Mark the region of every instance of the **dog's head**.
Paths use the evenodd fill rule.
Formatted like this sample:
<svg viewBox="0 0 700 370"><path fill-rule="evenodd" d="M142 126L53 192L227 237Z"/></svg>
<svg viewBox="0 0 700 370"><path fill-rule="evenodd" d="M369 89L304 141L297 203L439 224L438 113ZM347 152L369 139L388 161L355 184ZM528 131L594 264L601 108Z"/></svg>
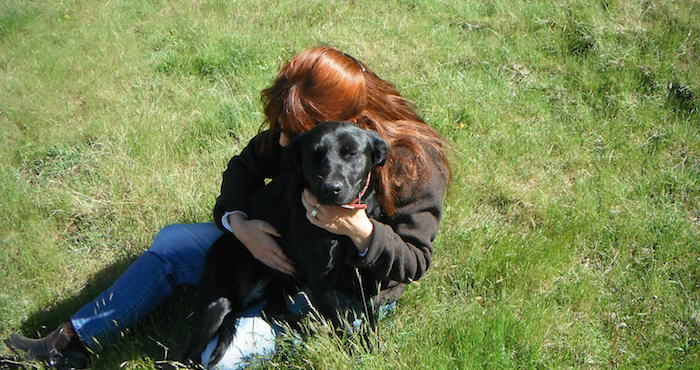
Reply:
<svg viewBox="0 0 700 370"><path fill-rule="evenodd" d="M306 185L316 197L321 204L345 205L355 200L366 185L369 174L374 167L383 165L388 155L389 144L373 131L363 130L353 123L342 121L321 122L312 129L296 137L289 145L287 149L292 162L301 167Z"/></svg>

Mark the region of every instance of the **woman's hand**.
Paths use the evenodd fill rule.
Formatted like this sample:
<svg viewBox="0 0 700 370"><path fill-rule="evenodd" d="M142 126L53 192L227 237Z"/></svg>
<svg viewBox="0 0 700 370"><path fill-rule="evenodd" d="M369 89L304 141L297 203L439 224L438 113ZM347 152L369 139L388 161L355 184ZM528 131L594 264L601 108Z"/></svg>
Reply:
<svg viewBox="0 0 700 370"><path fill-rule="evenodd" d="M271 236L281 237L274 227L264 220L248 219L244 216L240 214L230 214L228 219L233 233L245 246L255 258L262 262L269 267L290 275L294 273L294 268L293 263L284 253L281 248Z"/></svg>
<svg viewBox="0 0 700 370"><path fill-rule="evenodd" d="M364 209L347 209L339 206L331 205L319 205L317 200L309 190L305 189L302 194L302 202L306 210L307 219L314 225L324 229L329 232L350 237L360 252L364 252L370 242L374 227L367 215ZM314 209L318 209L317 210L313 218L312 215Z"/></svg>

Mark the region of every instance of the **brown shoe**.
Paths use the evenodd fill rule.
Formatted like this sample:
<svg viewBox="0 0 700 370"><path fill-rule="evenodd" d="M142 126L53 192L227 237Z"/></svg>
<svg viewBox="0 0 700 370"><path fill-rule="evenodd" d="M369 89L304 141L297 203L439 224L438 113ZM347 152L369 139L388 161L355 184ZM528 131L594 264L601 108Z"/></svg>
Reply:
<svg viewBox="0 0 700 370"><path fill-rule="evenodd" d="M51 367L62 367L64 363L64 357L62 351L68 346L75 335L74 331L70 323L65 323L58 326L58 328L43 338L37 339L30 339L18 334L12 334L5 340L5 344L14 352L20 355L19 351L24 352L25 359L30 360L44 361Z"/></svg>

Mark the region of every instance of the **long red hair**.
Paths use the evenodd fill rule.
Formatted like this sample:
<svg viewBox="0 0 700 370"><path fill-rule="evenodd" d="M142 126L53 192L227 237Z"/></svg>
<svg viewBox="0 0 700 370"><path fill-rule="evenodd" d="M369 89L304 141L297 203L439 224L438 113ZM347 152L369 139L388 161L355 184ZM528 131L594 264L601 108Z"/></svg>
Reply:
<svg viewBox="0 0 700 370"><path fill-rule="evenodd" d="M341 120L355 122L362 128L373 130L390 143L391 149L386 164L374 170L378 181L379 199L383 209L389 216L395 211L395 198L409 196L421 183L419 175L430 166L436 167L447 182L450 175L449 164L445 154L446 140L432 128L417 114L412 103L401 96L391 83L380 78L364 64L351 56L331 47L318 47L308 49L297 55L282 67L272 85L261 92L261 97L264 107L265 123L273 130L278 130L290 136L309 130L322 121Z"/></svg>

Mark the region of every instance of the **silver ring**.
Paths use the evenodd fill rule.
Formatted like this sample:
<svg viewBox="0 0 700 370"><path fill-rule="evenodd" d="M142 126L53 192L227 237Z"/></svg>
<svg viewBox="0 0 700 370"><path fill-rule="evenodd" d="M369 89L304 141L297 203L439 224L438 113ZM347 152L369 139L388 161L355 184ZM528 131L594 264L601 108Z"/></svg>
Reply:
<svg viewBox="0 0 700 370"><path fill-rule="evenodd" d="M310 215L312 218L316 219L319 217L317 217L319 209L318 207L314 207L311 212Z"/></svg>

